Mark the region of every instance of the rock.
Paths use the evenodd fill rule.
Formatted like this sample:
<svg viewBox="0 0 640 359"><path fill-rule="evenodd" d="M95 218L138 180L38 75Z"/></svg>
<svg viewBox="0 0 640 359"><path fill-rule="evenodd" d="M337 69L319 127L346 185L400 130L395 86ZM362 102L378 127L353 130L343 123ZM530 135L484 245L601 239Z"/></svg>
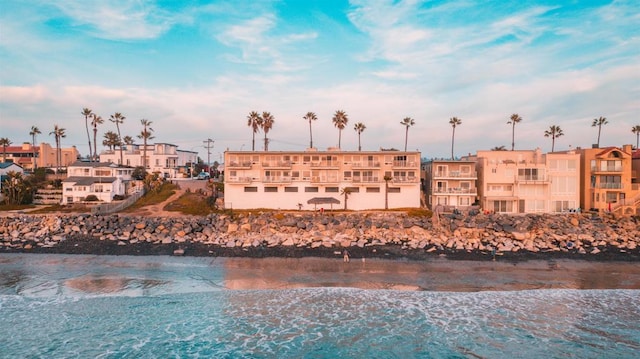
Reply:
<svg viewBox="0 0 640 359"><path fill-rule="evenodd" d="M570 220L571 225L575 226L573 227L578 227L579 225L579 221L576 217L572 217Z"/></svg>
<svg viewBox="0 0 640 359"><path fill-rule="evenodd" d="M180 256L184 255L185 252L184 249L180 248L179 249L175 249L173 252L173 255L176 256Z"/></svg>
<svg viewBox="0 0 640 359"><path fill-rule="evenodd" d="M238 231L238 224L234 223L230 223L228 224L227 233L234 233Z"/></svg>

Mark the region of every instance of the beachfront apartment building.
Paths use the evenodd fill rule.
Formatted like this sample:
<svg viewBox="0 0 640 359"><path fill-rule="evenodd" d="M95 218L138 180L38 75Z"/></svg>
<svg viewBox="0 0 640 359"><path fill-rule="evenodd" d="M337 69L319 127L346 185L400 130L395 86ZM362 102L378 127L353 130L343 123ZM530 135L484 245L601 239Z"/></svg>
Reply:
<svg viewBox="0 0 640 359"><path fill-rule="evenodd" d="M177 145L165 143L146 144L146 164L147 172L156 173L165 178L171 178L182 177L189 172L191 165L197 163L198 152L179 150ZM124 146L122 152L122 164L126 166L136 167L145 165L144 159L145 153L144 144L140 145L133 144ZM118 164L121 162L120 149L116 148L115 150L108 150L100 152L100 161Z"/></svg>
<svg viewBox="0 0 640 359"><path fill-rule="evenodd" d="M20 146L6 146L6 162L12 162L17 164L27 171L32 171L36 168L50 168L55 169L57 165L56 162L56 148L47 143L41 143L37 146L33 146L29 143L24 143ZM60 167L66 167L79 159L80 155L75 146L67 148L60 148L61 156L61 160Z"/></svg>
<svg viewBox="0 0 640 359"><path fill-rule="evenodd" d="M68 167L67 178L62 181L63 191L62 204L68 204L85 201L88 195L95 195L99 201L107 202L108 203L113 201L115 196L123 196L141 189L140 186L133 186L132 175L134 168L119 166L113 163L89 162L76 162Z"/></svg>
<svg viewBox="0 0 640 359"><path fill-rule="evenodd" d="M460 209L467 209L476 203L478 194L476 185L477 181L476 160L439 160L435 159L429 161L424 164L424 174L425 178L424 185L427 202L428 207L433 210L437 205Z"/></svg>
<svg viewBox="0 0 640 359"><path fill-rule="evenodd" d="M543 154L539 148L535 150L498 151L478 151L476 155L478 176L478 190L480 205L483 210L499 213L556 213L577 210L580 206L580 154L575 151L557 152Z"/></svg>
<svg viewBox="0 0 640 359"><path fill-rule="evenodd" d="M631 214L640 213L640 183L638 183L638 172L633 170L633 151L631 145L625 145L621 148L616 147L577 149L581 156L582 166L580 183L581 187L580 201L583 207L601 212L612 211L619 214Z"/></svg>
<svg viewBox="0 0 640 359"><path fill-rule="evenodd" d="M362 210L392 208L420 208L420 152L386 151L343 151L334 147L322 152L313 148L302 151L226 151L224 155L225 170L224 175L225 208L246 209L262 208L295 210L334 209ZM345 199L345 189L349 193Z"/></svg>

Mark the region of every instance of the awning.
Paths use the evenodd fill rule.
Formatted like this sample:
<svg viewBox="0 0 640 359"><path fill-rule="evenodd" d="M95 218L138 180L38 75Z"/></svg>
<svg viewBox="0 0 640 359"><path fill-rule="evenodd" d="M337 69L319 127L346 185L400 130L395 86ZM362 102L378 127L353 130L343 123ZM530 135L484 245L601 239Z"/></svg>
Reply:
<svg viewBox="0 0 640 359"><path fill-rule="evenodd" d="M308 200L307 203L316 205L319 204L340 204L340 202L338 199L331 197L315 197Z"/></svg>

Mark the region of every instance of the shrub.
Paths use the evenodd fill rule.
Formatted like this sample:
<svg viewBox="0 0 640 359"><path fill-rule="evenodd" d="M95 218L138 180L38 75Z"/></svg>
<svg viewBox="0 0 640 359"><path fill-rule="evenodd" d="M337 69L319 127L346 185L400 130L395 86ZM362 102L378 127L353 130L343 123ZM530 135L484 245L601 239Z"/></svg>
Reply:
<svg viewBox="0 0 640 359"><path fill-rule="evenodd" d="M86 196L84 200L88 202L92 202L99 201L99 200L96 195L91 194L91 195Z"/></svg>

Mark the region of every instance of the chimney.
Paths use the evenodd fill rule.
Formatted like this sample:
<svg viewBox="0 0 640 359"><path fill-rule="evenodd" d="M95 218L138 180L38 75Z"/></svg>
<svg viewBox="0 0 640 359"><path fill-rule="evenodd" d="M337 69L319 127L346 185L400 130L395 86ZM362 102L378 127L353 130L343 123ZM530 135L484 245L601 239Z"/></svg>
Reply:
<svg viewBox="0 0 640 359"><path fill-rule="evenodd" d="M627 153L631 154L633 153L632 146L631 144L625 144L627 145L623 145L623 151Z"/></svg>

